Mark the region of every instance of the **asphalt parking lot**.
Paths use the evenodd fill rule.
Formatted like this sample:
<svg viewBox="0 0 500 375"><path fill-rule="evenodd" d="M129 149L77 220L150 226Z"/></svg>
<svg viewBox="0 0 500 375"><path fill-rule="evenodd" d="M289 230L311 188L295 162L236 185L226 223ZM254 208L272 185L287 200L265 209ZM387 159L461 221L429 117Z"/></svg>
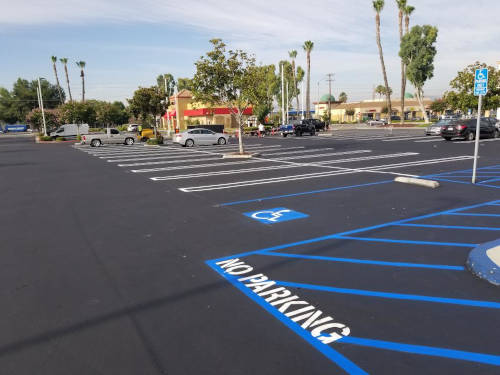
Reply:
<svg viewBox="0 0 500 375"><path fill-rule="evenodd" d="M38 145L27 139L0 139L2 204L0 233L2 243L0 367L5 374L386 374L496 374L499 370L500 297L498 288L474 277L465 267L466 256L475 245L499 238L500 222L500 139L481 140L478 185L470 184L473 149L472 142L447 142L438 137L425 137L423 130L346 129L319 136L245 138L246 149L260 154L247 162L222 158L222 153L237 150L236 139L226 146L183 147L107 146L96 148L63 144ZM421 176L440 181L441 187L435 190L392 182L395 176Z"/></svg>

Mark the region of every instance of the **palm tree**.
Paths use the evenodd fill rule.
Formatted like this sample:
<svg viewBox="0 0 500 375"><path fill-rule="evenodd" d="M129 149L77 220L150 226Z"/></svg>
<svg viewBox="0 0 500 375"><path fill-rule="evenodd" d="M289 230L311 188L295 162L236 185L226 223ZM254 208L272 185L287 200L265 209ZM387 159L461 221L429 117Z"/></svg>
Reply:
<svg viewBox="0 0 500 375"><path fill-rule="evenodd" d="M405 69L406 68L401 57L401 124L404 124L405 114L404 108L405 96L405 86L406 82ZM403 37L403 15L404 11L407 6L407 0L396 0L397 6L399 10L398 17L399 34L400 40L400 45Z"/></svg>
<svg viewBox="0 0 500 375"><path fill-rule="evenodd" d="M67 83L68 91L70 102L72 102L72 96L70 88L69 77L68 73L67 66L68 59L66 58L60 58L60 62L63 63L65 71L66 79Z"/></svg>
<svg viewBox="0 0 500 375"><path fill-rule="evenodd" d="M385 4L385 0L373 0L373 7L376 13L376 19L375 17L376 25L376 38L382 69L384 81L386 89L386 97L388 112L389 114L388 123L390 123L390 118L392 114L392 108L389 90L389 85L388 83L386 70L384 61L380 35L380 14Z"/></svg>
<svg viewBox="0 0 500 375"><path fill-rule="evenodd" d="M293 88L293 95L295 96L296 100L296 106L297 104L296 110L298 114L299 106L299 99L297 94L297 90L296 73L295 60L297 56L297 50L293 50L289 52L289 56L291 59L292 66L293 80L294 85Z"/></svg>
<svg viewBox="0 0 500 375"><path fill-rule="evenodd" d="M347 94L345 92L341 92L339 95L339 101L343 103L347 102L348 98Z"/></svg>
<svg viewBox="0 0 500 375"><path fill-rule="evenodd" d="M56 56L51 56L51 60L53 64L53 68L56 80L56 82L60 99L61 103L63 103L64 99L63 101L62 89L61 89L58 77L57 70L56 66L57 58Z"/></svg>
<svg viewBox="0 0 500 375"><path fill-rule="evenodd" d="M315 44L311 41L309 40L304 42L303 47L304 51L306 52L307 68L306 92L306 109L307 113L306 118L310 117L310 54Z"/></svg>
<svg viewBox="0 0 500 375"><path fill-rule="evenodd" d="M85 102L85 88L84 73L84 69L86 64L84 61L75 62L77 63L75 64L81 69L81 73L80 75L82 79L82 102Z"/></svg>
<svg viewBox="0 0 500 375"><path fill-rule="evenodd" d="M412 6L410 6L405 4L405 5L402 11L404 13L405 17L405 34L409 33L410 16L412 12L416 9ZM402 84L402 105L404 105L404 103L406 92L407 79L406 76L406 66L402 63L404 67L404 76ZM402 119L403 121L404 115L404 114L403 114ZM402 32L402 25L401 27L401 34Z"/></svg>

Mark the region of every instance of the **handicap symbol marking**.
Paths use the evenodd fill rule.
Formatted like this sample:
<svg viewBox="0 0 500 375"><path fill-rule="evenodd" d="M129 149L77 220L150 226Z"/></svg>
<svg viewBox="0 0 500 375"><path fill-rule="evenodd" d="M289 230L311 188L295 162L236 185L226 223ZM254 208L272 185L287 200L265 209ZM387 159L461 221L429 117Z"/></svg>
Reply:
<svg viewBox="0 0 500 375"><path fill-rule="evenodd" d="M244 215L265 224L272 224L287 221L299 219L308 217L308 215L282 207L277 208L267 209L257 211L244 213Z"/></svg>
<svg viewBox="0 0 500 375"><path fill-rule="evenodd" d="M481 69L477 69L475 72L474 91L474 95L477 96L482 95L486 95L488 90L487 88L488 84L488 70L487 68L483 68Z"/></svg>

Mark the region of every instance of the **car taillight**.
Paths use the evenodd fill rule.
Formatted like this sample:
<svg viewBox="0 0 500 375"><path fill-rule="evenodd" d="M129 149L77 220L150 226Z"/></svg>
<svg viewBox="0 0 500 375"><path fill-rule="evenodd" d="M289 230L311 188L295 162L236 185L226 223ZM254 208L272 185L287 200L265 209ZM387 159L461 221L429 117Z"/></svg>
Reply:
<svg viewBox="0 0 500 375"><path fill-rule="evenodd" d="M457 130L463 130L467 128L467 126L465 125L458 125L457 128Z"/></svg>

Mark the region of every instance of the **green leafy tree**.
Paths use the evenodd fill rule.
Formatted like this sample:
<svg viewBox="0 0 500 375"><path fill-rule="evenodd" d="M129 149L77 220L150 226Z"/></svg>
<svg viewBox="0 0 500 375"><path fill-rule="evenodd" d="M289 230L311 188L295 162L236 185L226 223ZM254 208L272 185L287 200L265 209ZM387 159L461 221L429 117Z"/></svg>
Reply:
<svg viewBox="0 0 500 375"><path fill-rule="evenodd" d="M72 96L70 86L69 77L67 67L68 58L59 58L60 61L64 66L65 73L67 86L68 90L68 93L70 101L72 101Z"/></svg>
<svg viewBox="0 0 500 375"><path fill-rule="evenodd" d="M75 62L77 63L75 64L80 68L81 72L80 74L82 81L82 102L85 102L85 78L84 69L86 65L86 62L84 61Z"/></svg>
<svg viewBox="0 0 500 375"><path fill-rule="evenodd" d="M61 103L64 103L63 95L62 94L62 90L59 81L56 64L57 62L57 57L55 56L51 56L51 60L53 65L53 68L55 76L56 81L56 85L58 89L60 99Z"/></svg>
<svg viewBox="0 0 500 375"><path fill-rule="evenodd" d="M443 113L448 108L448 104L445 99L437 99L431 103L430 108L433 112L438 113Z"/></svg>
<svg viewBox="0 0 500 375"><path fill-rule="evenodd" d="M346 93L345 92L341 92L339 95L339 101L342 103L346 103L348 101L348 97Z"/></svg>
<svg viewBox="0 0 500 375"><path fill-rule="evenodd" d="M425 122L429 122L428 116L424 106L423 99L424 92L423 88L427 80L433 78L434 66L434 58L437 52L435 45L438 33L438 28L431 26L426 25L422 26L414 26L409 33L404 36L401 44L400 55L406 66L406 74L408 79L416 89L416 96L421 108L422 113L424 114Z"/></svg>
<svg viewBox="0 0 500 375"><path fill-rule="evenodd" d="M500 70L481 62L475 62L474 64L470 64L463 70L458 72L456 77L450 82L451 91L445 93L445 99L451 108L455 110L460 110L465 113L468 109L477 108L478 104L478 97L474 95L474 91L475 69L488 68L488 92L483 98L483 103L482 105L485 110L490 110L500 107Z"/></svg>
<svg viewBox="0 0 500 375"><path fill-rule="evenodd" d="M310 60L311 51L312 51L314 47L314 43L312 41L308 40L309 41L305 41L303 45L303 49L306 53L307 68L306 89L306 117L310 117L310 65L311 58Z"/></svg>
<svg viewBox="0 0 500 375"><path fill-rule="evenodd" d="M47 130L49 131L58 127L61 125L60 115L60 111L57 109L48 109L44 111L45 119ZM26 119L32 129L42 130L43 126L43 118L41 109L37 108L32 110L27 114Z"/></svg>
<svg viewBox="0 0 500 375"><path fill-rule="evenodd" d="M154 127L156 133L157 128L156 117L164 114L166 110L166 106L165 97L158 87L154 86L147 88L142 88L142 87L135 91L132 99L128 99L129 107L130 112L137 118L141 118L144 123L148 123Z"/></svg>
<svg viewBox="0 0 500 375"><path fill-rule="evenodd" d="M185 78L178 78L177 87L178 85L178 91L180 91L184 89L191 91L193 91L193 79Z"/></svg>
<svg viewBox="0 0 500 375"><path fill-rule="evenodd" d="M392 106L389 87L386 70L381 42L380 29L380 14L383 9L385 4L385 0L374 0L372 4L374 9L376 13L375 21L376 27L376 42L378 47L383 76L386 90L386 100L389 113L392 113ZM390 117L389 115L388 123L390 123Z"/></svg>
<svg viewBox="0 0 500 375"><path fill-rule="evenodd" d="M26 121L26 115L33 109L38 107L38 98L37 94L38 80L28 81L19 77L10 91L4 88L0 88L0 121L7 123L17 123ZM56 85L52 85L46 79L40 79L42 95L45 109L52 109L56 107L60 104L60 100L59 91ZM64 92L63 99L64 101Z"/></svg>
<svg viewBox="0 0 500 375"><path fill-rule="evenodd" d="M266 65L264 66L257 66L251 69L249 73L254 83L254 92L251 99L253 106L253 113L257 118L260 123L265 124L267 116L271 113L273 106L273 99L277 92L278 88L281 88L278 77L275 73L275 65Z"/></svg>
<svg viewBox="0 0 500 375"><path fill-rule="evenodd" d="M375 90L375 93L379 95L379 97L385 96L386 98L387 96L388 95L392 95L393 91L391 87L388 88L388 93L387 95L387 90L386 86L382 85L378 85Z"/></svg>
<svg viewBox="0 0 500 375"><path fill-rule="evenodd" d="M163 96L167 97L165 98L170 98L174 93L176 82L173 75L169 73L159 75L156 80L157 80L157 85L159 89Z"/></svg>
<svg viewBox="0 0 500 375"><path fill-rule="evenodd" d="M192 81L193 86L192 90L195 100L205 103L212 106L223 106L227 107L231 115L235 117L238 123L240 134L243 134L243 112L249 106L255 104L257 93L255 82L253 82L255 63L255 58L250 56L245 52L241 50L226 50L226 44L220 39L212 39L210 42L212 46L212 50L208 52L195 63L196 68L196 72ZM240 153L244 153L242 136L239 136L239 149Z"/></svg>
<svg viewBox="0 0 500 375"><path fill-rule="evenodd" d="M61 122L64 123L87 124L91 127L95 127L97 124L97 107L99 102L92 100L84 102L69 102L64 104L59 107L60 117Z"/></svg>

